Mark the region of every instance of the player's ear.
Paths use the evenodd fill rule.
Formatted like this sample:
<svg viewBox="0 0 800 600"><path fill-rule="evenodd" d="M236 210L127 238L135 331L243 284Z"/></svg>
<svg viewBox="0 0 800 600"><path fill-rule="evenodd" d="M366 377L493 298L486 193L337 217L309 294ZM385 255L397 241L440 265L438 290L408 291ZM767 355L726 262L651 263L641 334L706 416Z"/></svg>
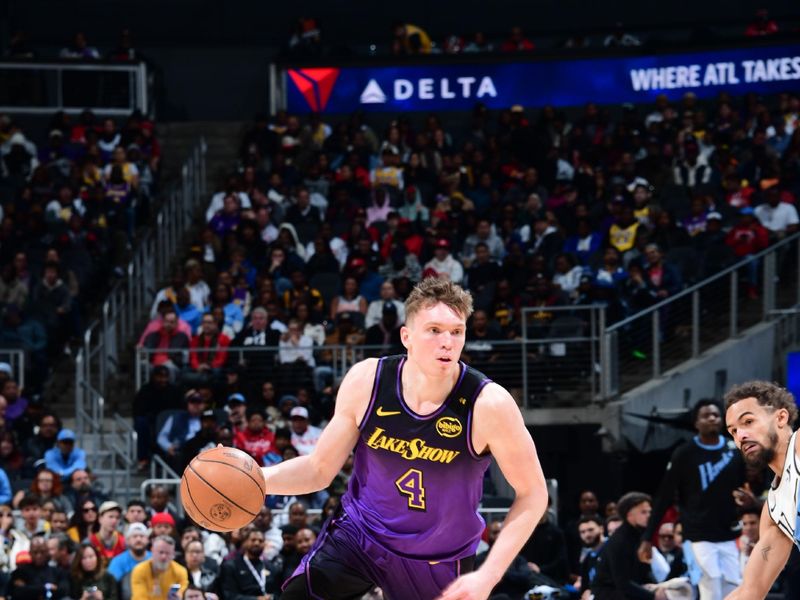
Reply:
<svg viewBox="0 0 800 600"><path fill-rule="evenodd" d="M406 325L402 325L400 329L400 333L401 341L404 347L408 349L408 342L410 335L409 329Z"/></svg>
<svg viewBox="0 0 800 600"><path fill-rule="evenodd" d="M789 414L788 410L784 408L780 408L777 412L776 417L776 421L779 428L782 428L787 426L789 422Z"/></svg>

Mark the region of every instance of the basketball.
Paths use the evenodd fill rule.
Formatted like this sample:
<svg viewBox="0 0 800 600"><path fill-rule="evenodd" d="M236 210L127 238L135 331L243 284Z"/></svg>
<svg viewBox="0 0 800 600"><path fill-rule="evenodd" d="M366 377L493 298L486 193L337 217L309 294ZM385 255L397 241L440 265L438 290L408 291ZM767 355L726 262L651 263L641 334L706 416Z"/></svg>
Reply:
<svg viewBox="0 0 800 600"><path fill-rule="evenodd" d="M181 501L187 513L200 527L219 532L226 532L243 527L253 521L263 505L266 492L266 484L260 467L249 455L238 449L230 447L217 447L201 453L192 460L183 473L180 488Z"/></svg>

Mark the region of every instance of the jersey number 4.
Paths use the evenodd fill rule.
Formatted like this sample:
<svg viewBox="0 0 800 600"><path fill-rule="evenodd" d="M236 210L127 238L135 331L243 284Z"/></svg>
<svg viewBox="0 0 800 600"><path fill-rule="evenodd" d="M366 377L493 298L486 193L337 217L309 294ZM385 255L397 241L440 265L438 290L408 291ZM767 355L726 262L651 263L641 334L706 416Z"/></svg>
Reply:
<svg viewBox="0 0 800 600"><path fill-rule="evenodd" d="M400 494L407 497L409 509L424 511L426 510L426 503L425 490L423 484L423 472L412 467L396 480L395 484Z"/></svg>

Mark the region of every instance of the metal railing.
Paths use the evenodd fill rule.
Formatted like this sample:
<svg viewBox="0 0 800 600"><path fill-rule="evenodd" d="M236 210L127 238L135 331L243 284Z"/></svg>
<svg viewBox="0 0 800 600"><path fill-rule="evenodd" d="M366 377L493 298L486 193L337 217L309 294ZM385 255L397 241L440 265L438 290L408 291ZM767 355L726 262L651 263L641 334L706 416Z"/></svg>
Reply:
<svg viewBox="0 0 800 600"><path fill-rule="evenodd" d="M156 226L150 229L138 245L127 268L127 277L115 284L102 306L100 318L89 326L84 334L84 343L76 358L76 433L80 440L85 435L92 435L104 451L89 457L90 466L101 471L112 483L130 485L130 472L136 464L136 434L130 421L115 414L110 422L111 433L105 432L104 407L109 377L118 371L123 349L132 345L138 324L149 312L157 281L165 279L183 237L190 227L197 209L206 199L206 143L202 138L192 151L183 167L180 185L174 187L168 194L156 217ZM106 451L111 453L110 465L105 466Z"/></svg>
<svg viewBox="0 0 800 600"><path fill-rule="evenodd" d="M46 62L28 61L22 62L0 61L0 112L12 114L51 114L57 111L78 113L88 108L100 116L127 116L136 109L153 118L153 81L144 62L129 64L94 62Z"/></svg>
<svg viewBox="0 0 800 600"><path fill-rule="evenodd" d="M774 310L796 306L800 301L800 232L779 242L759 253L744 259L697 284L686 289L606 328L603 334L603 397L609 398L626 392L689 359L697 358L712 347L739 335L745 330L770 318Z"/></svg>
<svg viewBox="0 0 800 600"><path fill-rule="evenodd" d="M19 385L21 389L25 389L26 371L26 355L23 349L0 348L0 362L5 362L9 364L11 368L13 378Z"/></svg>

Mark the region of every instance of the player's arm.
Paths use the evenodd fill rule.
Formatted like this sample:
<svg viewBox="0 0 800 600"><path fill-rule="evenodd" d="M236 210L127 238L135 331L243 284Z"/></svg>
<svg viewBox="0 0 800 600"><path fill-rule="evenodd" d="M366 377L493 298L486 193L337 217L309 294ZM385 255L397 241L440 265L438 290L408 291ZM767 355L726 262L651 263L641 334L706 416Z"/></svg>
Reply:
<svg viewBox="0 0 800 600"><path fill-rule="evenodd" d="M315 492L328 486L339 471L351 452L358 438L359 432L358 425L365 411L373 385L377 361L373 359L368 359L353 366L348 372L339 388L334 416L324 429L314 450L310 455L295 458L263 469L266 482L267 494L286 495L301 495Z"/></svg>
<svg viewBox="0 0 800 600"><path fill-rule="evenodd" d="M748 560L743 575L743 582L736 590L726 597L726 600L751 600L759 598L765 598L774 582L784 567L791 551L792 542L779 528L770 517L766 503L762 510L760 522L760 538L754 547Z"/></svg>
<svg viewBox="0 0 800 600"><path fill-rule="evenodd" d="M483 391L475 405L473 438L478 452L488 447L505 477L515 491L515 497L500 533L482 566L473 574L465 576L462 580L475 576L480 580L461 583L459 579L444 592L442 599L472 597L464 586L486 586L487 594L502 578L511 563L519 553L547 508L548 496L546 484L533 441L525 425L517 404L507 391L497 384L489 384Z"/></svg>

